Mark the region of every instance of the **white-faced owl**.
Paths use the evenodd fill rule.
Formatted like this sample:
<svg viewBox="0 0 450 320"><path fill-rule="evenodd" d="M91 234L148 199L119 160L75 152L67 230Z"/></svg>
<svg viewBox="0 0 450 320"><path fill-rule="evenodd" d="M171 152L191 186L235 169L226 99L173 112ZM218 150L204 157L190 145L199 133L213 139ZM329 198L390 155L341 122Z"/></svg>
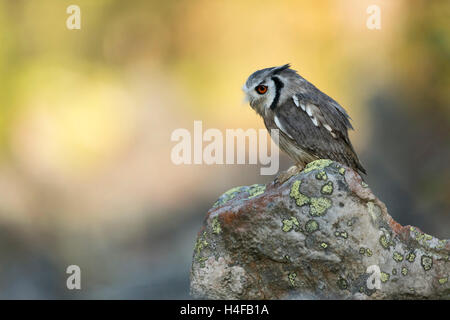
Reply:
<svg viewBox="0 0 450 320"><path fill-rule="evenodd" d="M301 76L287 64L279 67L275 67L259 70L250 75L243 88L250 105L263 119L266 127L270 133L272 129L279 129L279 138L278 145L295 163L298 171L303 169L306 164L317 159L329 159L343 164L361 173L366 173L349 139L348 129L353 129L346 111L335 101Z"/></svg>

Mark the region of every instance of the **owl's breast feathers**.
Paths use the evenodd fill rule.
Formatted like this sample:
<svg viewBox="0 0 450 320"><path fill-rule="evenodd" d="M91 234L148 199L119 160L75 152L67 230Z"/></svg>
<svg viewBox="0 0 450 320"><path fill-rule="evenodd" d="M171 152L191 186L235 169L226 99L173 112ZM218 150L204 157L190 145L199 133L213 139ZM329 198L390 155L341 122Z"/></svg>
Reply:
<svg viewBox="0 0 450 320"><path fill-rule="evenodd" d="M304 165L316 159L328 159L336 161L348 166L362 173L366 173L357 156L349 139L347 130L352 128L347 115L342 107L341 107L333 100L327 96L314 99L301 94L298 94L280 104L273 110L266 113L264 120L267 130L279 129L279 147L293 159L297 164Z"/></svg>

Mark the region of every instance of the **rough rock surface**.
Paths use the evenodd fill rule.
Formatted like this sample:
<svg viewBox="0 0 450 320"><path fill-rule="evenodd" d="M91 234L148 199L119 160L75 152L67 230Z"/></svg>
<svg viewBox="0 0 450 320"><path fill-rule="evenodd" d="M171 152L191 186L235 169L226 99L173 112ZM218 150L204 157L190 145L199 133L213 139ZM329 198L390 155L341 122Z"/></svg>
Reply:
<svg viewBox="0 0 450 320"><path fill-rule="evenodd" d="M191 274L191 295L196 298L217 299L450 299L450 242L425 234L415 227L398 225L389 215L384 204L374 196L369 188L354 171L330 160L319 160L309 164L300 174L292 177L282 185L274 182L268 184L234 188L223 194L209 211L195 244Z"/></svg>

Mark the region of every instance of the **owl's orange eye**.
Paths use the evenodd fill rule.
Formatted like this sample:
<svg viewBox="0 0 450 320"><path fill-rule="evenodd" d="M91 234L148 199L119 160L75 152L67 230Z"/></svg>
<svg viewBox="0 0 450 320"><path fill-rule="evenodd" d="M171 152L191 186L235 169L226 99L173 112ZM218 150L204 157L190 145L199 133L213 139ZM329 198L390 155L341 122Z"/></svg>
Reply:
<svg viewBox="0 0 450 320"><path fill-rule="evenodd" d="M268 87L264 85L259 85L255 88L257 92L257 93L261 94L265 94L267 91Z"/></svg>

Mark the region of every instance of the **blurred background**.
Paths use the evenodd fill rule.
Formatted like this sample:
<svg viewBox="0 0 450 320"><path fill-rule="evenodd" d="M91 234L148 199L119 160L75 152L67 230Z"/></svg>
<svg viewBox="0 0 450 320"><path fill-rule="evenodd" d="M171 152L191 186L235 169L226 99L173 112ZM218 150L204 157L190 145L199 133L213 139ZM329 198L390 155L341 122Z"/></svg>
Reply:
<svg viewBox="0 0 450 320"><path fill-rule="evenodd" d="M178 1L60 0L0 0L0 298L173 299L188 298L189 271L195 238L207 211L219 196L230 187L270 182L275 177L259 175L259 165L173 165L170 156L172 147L171 134L175 129L185 128L193 132L193 120L203 120L203 129L265 128L262 121L249 106L243 105L241 88L249 74L258 69L289 63L302 75L345 107L353 119L352 141L368 172L366 180L373 191L387 206L391 215L403 225L410 224L441 238L450 238L450 1L373 0L297 1L182 0ZM66 289L66 267L73 264L80 266L82 274L82 291ZM381 10L381 30L369 30L366 26L368 5L377 4ZM66 7L77 4L81 10L81 30L68 30ZM281 170L287 169L292 163L282 154Z"/></svg>

